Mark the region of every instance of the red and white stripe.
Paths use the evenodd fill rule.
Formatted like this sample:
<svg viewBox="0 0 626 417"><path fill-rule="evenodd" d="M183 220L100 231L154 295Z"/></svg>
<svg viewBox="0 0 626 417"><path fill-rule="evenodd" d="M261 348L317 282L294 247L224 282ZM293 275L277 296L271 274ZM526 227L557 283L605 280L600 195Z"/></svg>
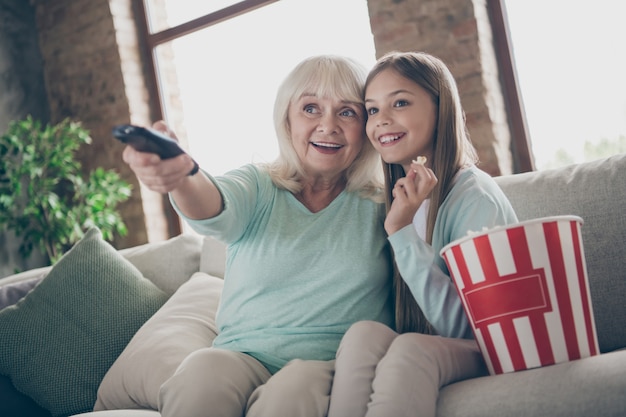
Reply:
<svg viewBox="0 0 626 417"><path fill-rule="evenodd" d="M599 352L583 250L580 226L583 220L570 216L559 216L525 222L492 231L448 245L442 252L458 290L491 374L497 374L548 365L595 355Z"/></svg>

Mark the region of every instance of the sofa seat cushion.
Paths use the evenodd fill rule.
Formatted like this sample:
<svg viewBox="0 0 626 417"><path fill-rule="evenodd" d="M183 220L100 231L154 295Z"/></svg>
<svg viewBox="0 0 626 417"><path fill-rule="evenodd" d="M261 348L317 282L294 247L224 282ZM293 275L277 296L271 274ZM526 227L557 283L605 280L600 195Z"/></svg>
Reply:
<svg viewBox="0 0 626 417"><path fill-rule="evenodd" d="M159 417L162 415L158 412L153 410L111 410L107 411L100 411L83 413L75 415L71 417Z"/></svg>
<svg viewBox="0 0 626 417"><path fill-rule="evenodd" d="M89 230L84 237L53 266L49 273L38 285L16 304L0 311L0 374L8 375L17 389L30 397L54 416L63 416L91 410L96 399L97 389L106 372L141 325L153 315L167 300L167 295L148 280L128 261L103 239L99 230L94 228Z"/></svg>
<svg viewBox="0 0 626 417"><path fill-rule="evenodd" d="M623 391L626 386L626 349L564 363L521 371L466 380L444 387L439 393L436 417L587 417L591 416L614 417L622 417L626 415L626 396Z"/></svg>

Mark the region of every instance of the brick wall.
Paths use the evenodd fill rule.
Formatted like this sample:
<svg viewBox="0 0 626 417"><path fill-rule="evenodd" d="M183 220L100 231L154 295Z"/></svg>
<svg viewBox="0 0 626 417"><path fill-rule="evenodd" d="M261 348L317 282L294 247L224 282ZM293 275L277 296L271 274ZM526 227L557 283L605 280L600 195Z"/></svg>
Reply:
<svg viewBox="0 0 626 417"><path fill-rule="evenodd" d="M44 74L50 108L50 118L53 123L67 117L80 121L90 130L93 141L91 146L85 147L80 155L85 171L98 166L117 170L125 180L132 184L134 190L132 198L119 207L130 231L127 236L116 240L115 246L121 248L167 238L167 226L164 214L164 200L162 196L143 189L130 169L121 160L122 145L113 139L110 132L113 125L125 123L148 124L153 120L154 107L159 104L154 97L150 97L146 84L146 59L140 55L139 42L131 0L35 0L35 5L40 47L44 64Z"/></svg>
<svg viewBox="0 0 626 417"><path fill-rule="evenodd" d="M42 62L38 46L37 32L34 21L34 15L31 5L23 0L0 0L0 132L4 134L11 121L23 119L29 114L44 123L48 122L48 107L43 79ZM23 258L19 253L19 247L22 241L22 237L16 237L13 232L4 232L0 230L0 277L5 277L18 271L22 271L42 266L47 263L47 257L39 251L34 251L29 258Z"/></svg>
<svg viewBox="0 0 626 417"><path fill-rule="evenodd" d="M159 118L158 97L147 85L151 79L152 71L150 64L150 57L143 39L139 36L137 19L139 14L136 8L138 1L126 0L108 0L115 29L115 35L120 58L125 95L128 102L128 115L130 123L143 126L148 126L155 120ZM179 219L171 219L171 207L167 197L151 191L139 183L139 193L134 194L141 197L141 206L143 213L143 219L148 241L159 241L167 239L173 235L169 222L177 222ZM175 227L176 232L180 229Z"/></svg>

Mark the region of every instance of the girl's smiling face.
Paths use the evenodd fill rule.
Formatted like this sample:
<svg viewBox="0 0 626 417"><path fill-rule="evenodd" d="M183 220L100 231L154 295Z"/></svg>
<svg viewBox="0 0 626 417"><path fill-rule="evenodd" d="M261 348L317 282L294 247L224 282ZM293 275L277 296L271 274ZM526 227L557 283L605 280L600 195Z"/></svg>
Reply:
<svg viewBox="0 0 626 417"><path fill-rule="evenodd" d="M333 178L342 175L352 165L362 148L365 140L365 116L363 108L359 103L355 103L312 95L304 95L289 106L288 117L292 142L296 152L306 172L311 176Z"/></svg>
<svg viewBox="0 0 626 417"><path fill-rule="evenodd" d="M385 162L402 165L407 173L412 160L419 156L424 156L431 160L437 120L437 109L430 94L416 83L402 76L393 69L385 69L373 78L367 87L365 93L365 104L368 117L366 131L370 140Z"/></svg>

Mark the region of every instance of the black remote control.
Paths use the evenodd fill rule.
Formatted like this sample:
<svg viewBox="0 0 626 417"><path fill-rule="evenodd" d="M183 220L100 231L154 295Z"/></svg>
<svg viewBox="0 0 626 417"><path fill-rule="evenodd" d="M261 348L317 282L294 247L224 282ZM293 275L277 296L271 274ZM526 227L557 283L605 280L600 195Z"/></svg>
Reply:
<svg viewBox="0 0 626 417"><path fill-rule="evenodd" d="M112 133L114 137L122 142L131 146L138 151L158 154L161 159L167 159L186 153L175 140L153 129L145 128L126 124L113 127ZM199 165L194 160L194 167L188 175L193 175L199 171Z"/></svg>

